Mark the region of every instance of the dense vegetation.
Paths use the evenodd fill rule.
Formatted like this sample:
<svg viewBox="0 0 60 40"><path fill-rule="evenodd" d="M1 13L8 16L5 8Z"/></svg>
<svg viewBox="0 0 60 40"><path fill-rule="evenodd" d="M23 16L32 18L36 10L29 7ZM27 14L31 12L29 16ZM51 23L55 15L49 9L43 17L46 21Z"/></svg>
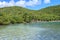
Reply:
<svg viewBox="0 0 60 40"><path fill-rule="evenodd" d="M0 25L5 24L7 24L14 23L12 24L17 23L24 23L34 21L53 21L57 20L55 21L60 20L60 5L56 5L58 6L53 6L49 7L39 10L30 10L25 8L14 6L15 7L10 7L0 8Z"/></svg>

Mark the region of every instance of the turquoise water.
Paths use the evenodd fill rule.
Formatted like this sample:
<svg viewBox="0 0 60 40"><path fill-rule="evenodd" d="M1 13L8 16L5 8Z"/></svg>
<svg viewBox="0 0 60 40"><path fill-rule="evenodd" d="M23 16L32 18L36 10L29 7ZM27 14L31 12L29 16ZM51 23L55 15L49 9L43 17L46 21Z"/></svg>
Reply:
<svg viewBox="0 0 60 40"><path fill-rule="evenodd" d="M8 26L4 25L6 26L0 26L0 40L60 40L60 22L34 22L34 23L20 24L16 24L6 25Z"/></svg>

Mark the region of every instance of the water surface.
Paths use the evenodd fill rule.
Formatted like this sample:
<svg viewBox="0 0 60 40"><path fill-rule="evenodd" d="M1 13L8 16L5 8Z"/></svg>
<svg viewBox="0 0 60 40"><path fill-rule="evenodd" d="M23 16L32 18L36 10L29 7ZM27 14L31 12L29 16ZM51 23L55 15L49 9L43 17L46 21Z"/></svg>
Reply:
<svg viewBox="0 0 60 40"><path fill-rule="evenodd" d="M34 23L20 24L13 24L4 26L0 26L0 40L60 40L60 22L34 22Z"/></svg>

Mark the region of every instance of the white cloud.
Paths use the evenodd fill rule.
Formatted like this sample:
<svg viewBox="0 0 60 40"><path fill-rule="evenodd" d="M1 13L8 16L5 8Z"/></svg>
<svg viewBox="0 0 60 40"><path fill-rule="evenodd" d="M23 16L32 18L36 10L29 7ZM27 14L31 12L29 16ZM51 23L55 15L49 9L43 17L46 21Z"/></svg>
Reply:
<svg viewBox="0 0 60 40"><path fill-rule="evenodd" d="M29 0L28 2L24 0L20 0L16 2L13 1L15 0L11 0L10 2L3 1L2 3L0 0L0 7L4 7L15 6L20 6L24 7L28 6L32 6L32 7L37 5L41 5L41 0ZM46 4L51 2L49 1L51 0L44 0L44 4L45 2Z"/></svg>
<svg viewBox="0 0 60 40"><path fill-rule="evenodd" d="M0 0L0 8L3 7L15 6L15 2L11 0L10 2L4 2L6 1L1 2Z"/></svg>
<svg viewBox="0 0 60 40"><path fill-rule="evenodd" d="M26 6L33 6L41 4L40 0L31 0L28 2L26 2Z"/></svg>
<svg viewBox="0 0 60 40"><path fill-rule="evenodd" d="M14 6L15 4L14 0L11 0L8 4L8 6Z"/></svg>
<svg viewBox="0 0 60 40"><path fill-rule="evenodd" d="M46 4L50 3L51 0L44 0L45 5Z"/></svg>
<svg viewBox="0 0 60 40"><path fill-rule="evenodd" d="M2 7L6 6L7 2L3 1L4 2L0 2L0 7Z"/></svg>
<svg viewBox="0 0 60 40"><path fill-rule="evenodd" d="M17 4L15 5L20 6L24 6L22 7L28 6L32 6L39 5L40 4L39 0L29 0L27 3L25 0L21 0L15 3Z"/></svg>
<svg viewBox="0 0 60 40"><path fill-rule="evenodd" d="M25 7L26 6L25 2L26 4L26 1L21 0L15 3L16 6L20 6Z"/></svg>

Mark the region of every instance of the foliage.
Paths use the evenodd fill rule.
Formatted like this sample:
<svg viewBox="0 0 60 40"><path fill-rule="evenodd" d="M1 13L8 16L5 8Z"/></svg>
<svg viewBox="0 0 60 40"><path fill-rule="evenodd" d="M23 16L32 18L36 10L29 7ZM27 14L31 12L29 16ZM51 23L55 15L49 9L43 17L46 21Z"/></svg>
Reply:
<svg viewBox="0 0 60 40"><path fill-rule="evenodd" d="M32 21L53 21L57 20L55 21L60 20L60 5L56 5L58 6L53 6L41 9L42 10L30 10L25 8L14 6L15 7L10 7L0 8L0 25L5 24L7 24L14 23L12 24L17 23L22 23L27 22L28 23Z"/></svg>

